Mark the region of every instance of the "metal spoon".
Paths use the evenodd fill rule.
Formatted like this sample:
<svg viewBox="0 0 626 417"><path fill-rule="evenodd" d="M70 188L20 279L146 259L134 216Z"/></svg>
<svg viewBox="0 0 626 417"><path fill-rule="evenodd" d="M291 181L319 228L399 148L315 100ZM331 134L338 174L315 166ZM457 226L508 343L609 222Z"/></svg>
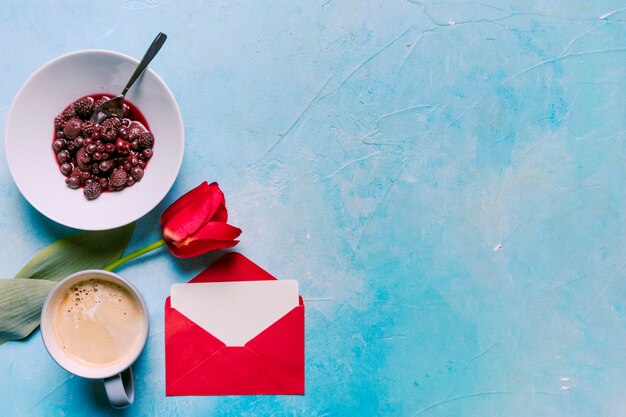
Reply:
<svg viewBox="0 0 626 417"><path fill-rule="evenodd" d="M105 119L109 117L113 117L123 118L123 101L126 93L147 67L152 60L157 54L166 40L167 39L167 35L163 33L159 33L154 40L139 63L137 67L121 94L105 102L95 109L90 119L93 123L97 125Z"/></svg>

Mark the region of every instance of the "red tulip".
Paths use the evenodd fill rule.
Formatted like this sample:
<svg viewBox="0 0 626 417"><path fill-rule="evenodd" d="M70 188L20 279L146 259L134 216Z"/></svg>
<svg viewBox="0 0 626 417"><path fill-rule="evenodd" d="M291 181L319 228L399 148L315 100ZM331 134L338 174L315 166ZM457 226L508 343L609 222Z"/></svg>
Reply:
<svg viewBox="0 0 626 417"><path fill-rule="evenodd" d="M197 256L213 250L232 247L238 243L237 239L241 233L240 229L226 223L228 216L224 195L216 182L209 185L206 181L182 196L166 209L161 218L161 228L163 238L173 255L182 258L188 258Z"/></svg>

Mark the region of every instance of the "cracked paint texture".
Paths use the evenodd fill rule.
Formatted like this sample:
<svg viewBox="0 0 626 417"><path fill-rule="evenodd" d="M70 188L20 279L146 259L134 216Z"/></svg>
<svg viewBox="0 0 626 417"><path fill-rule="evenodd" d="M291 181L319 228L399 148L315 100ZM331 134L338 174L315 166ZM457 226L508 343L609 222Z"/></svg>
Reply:
<svg viewBox="0 0 626 417"><path fill-rule="evenodd" d="M164 397L163 305L171 284L189 280L214 258L176 261L164 253L151 255L119 270L141 290L150 310L151 332L146 349L136 364L137 403L124 412L109 409L100 383L69 376L48 357L38 333L23 342L0 345L0 416L80 415L273 416L623 416L626 409L626 98L626 10L620 1L466 2L328 0L300 2L183 1L135 0L76 4L6 0L0 10L0 79L0 131L4 131L8 108L21 83L38 67L64 52L88 48L113 49L139 57L157 30L169 34L169 40L152 66L176 94L185 122L187 149L181 174L166 200L139 222L129 249L136 249L158 238L158 216L176 197L205 180L220 182L234 223L245 231L238 249L279 278L298 279L306 305L306 396ZM4 239L1 275L10 277L41 248L72 231L45 219L24 201L13 183L2 154L0 231ZM120 15L133 24L119 25Z"/></svg>

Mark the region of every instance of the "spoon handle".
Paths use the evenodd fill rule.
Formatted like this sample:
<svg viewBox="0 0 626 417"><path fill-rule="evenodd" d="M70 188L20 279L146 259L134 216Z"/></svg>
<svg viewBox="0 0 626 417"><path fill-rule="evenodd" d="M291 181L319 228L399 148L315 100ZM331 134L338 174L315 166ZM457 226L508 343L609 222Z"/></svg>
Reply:
<svg viewBox="0 0 626 417"><path fill-rule="evenodd" d="M130 78L121 95L124 96L132 85L137 79L144 71L152 60L157 54L166 40L167 39L167 35L161 32L156 37L152 43L139 63L136 69Z"/></svg>

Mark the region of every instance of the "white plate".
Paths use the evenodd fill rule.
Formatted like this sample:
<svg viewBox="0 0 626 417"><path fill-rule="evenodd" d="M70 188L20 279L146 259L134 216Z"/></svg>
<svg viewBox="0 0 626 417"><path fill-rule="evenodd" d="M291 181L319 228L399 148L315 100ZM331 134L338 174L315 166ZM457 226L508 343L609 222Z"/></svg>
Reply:
<svg viewBox="0 0 626 417"><path fill-rule="evenodd" d="M154 152L141 181L120 192L105 192L97 199L90 201L86 200L81 189L73 190L66 186L64 177L60 172L51 145L54 132L53 119L68 105L81 96L98 93L120 94L139 61L117 52L101 50L85 50L66 54L51 61L34 73L24 84L13 101L7 119L5 139L6 154L10 171L18 188L31 205L47 217L66 226L86 230L102 230L114 228L133 222L153 209L165 196L173 185L181 166L184 149L184 132L181 114L173 94L157 74L149 68L130 90L126 97L132 103L143 113L155 138Z"/></svg>

